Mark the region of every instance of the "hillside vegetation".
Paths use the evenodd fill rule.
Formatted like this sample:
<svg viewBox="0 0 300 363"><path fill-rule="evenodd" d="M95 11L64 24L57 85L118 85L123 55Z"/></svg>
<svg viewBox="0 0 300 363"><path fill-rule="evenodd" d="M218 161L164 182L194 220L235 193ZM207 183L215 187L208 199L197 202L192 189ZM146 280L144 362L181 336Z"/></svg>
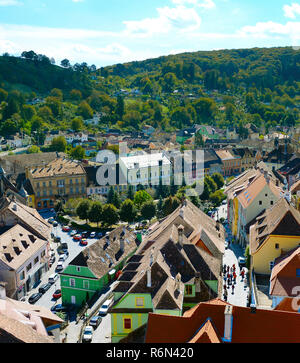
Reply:
<svg viewBox="0 0 300 363"><path fill-rule="evenodd" d="M250 122L257 126L261 133L267 133L269 128L276 125L293 126L299 123L300 52L290 47L285 48L261 48L187 53L99 68L82 63L73 65L66 59L58 67L53 59L31 52L23 52L21 57L14 57L7 54L0 57L0 134L4 136L12 135L21 129L28 134L35 132L42 136L47 130L58 129L85 129L83 121L92 117L95 112L101 113L101 121L98 127L90 127L90 131L99 131L106 127L113 127L122 130L140 130L145 123L166 131L172 131L198 123L217 126L223 128L235 126L241 137L247 138L246 124ZM29 102L37 97L43 98L43 102Z"/></svg>

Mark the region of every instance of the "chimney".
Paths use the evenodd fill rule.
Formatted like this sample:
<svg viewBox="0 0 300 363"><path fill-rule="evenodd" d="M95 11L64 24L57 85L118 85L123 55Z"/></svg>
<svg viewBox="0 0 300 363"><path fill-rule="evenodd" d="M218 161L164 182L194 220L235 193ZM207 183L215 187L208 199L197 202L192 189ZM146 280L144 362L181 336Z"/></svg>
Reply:
<svg viewBox="0 0 300 363"><path fill-rule="evenodd" d="M231 305L226 305L224 312L224 334L223 341L227 342L231 342L232 336L232 328L233 318L232 314L233 306Z"/></svg>
<svg viewBox="0 0 300 363"><path fill-rule="evenodd" d="M6 300L6 291L5 287L7 283L3 282L0 282L0 300Z"/></svg>
<svg viewBox="0 0 300 363"><path fill-rule="evenodd" d="M180 291L180 289L181 275L182 274L178 273L175 278L175 291L178 290L176 291Z"/></svg>
<svg viewBox="0 0 300 363"><path fill-rule="evenodd" d="M182 245L183 247L183 236L184 228L181 224L178 228L178 241L181 247Z"/></svg>
<svg viewBox="0 0 300 363"><path fill-rule="evenodd" d="M250 306L250 310L251 314L255 314L256 312L256 305L255 304L251 304Z"/></svg>
<svg viewBox="0 0 300 363"><path fill-rule="evenodd" d="M184 219L184 210L185 209L181 208L179 213L180 217Z"/></svg>
<svg viewBox="0 0 300 363"><path fill-rule="evenodd" d="M201 291L201 274L200 272L196 272L195 275L195 291L196 293L200 293Z"/></svg>
<svg viewBox="0 0 300 363"><path fill-rule="evenodd" d="M147 271L147 287L152 287L151 280L151 268L148 268Z"/></svg>
<svg viewBox="0 0 300 363"><path fill-rule="evenodd" d="M124 237L120 237L120 249L123 253L124 252L125 244Z"/></svg>

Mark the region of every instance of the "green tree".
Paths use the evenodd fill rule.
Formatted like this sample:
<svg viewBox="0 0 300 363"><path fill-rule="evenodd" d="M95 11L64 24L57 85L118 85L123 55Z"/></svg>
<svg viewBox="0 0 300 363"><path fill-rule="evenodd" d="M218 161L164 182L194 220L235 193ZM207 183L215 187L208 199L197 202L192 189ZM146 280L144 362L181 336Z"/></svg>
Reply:
<svg viewBox="0 0 300 363"><path fill-rule="evenodd" d="M217 189L221 189L224 185L224 180L223 176L219 173L215 173L211 175L212 179L214 180L217 185Z"/></svg>
<svg viewBox="0 0 300 363"><path fill-rule="evenodd" d="M137 212L137 211L133 202L131 199L127 199L121 204L120 213L120 217L121 221L127 222L130 223L134 222L136 220Z"/></svg>
<svg viewBox="0 0 300 363"><path fill-rule="evenodd" d="M79 218L83 220L87 220L85 221L88 222L89 215L89 211L91 206L91 201L87 199L83 199L78 205L76 209L76 213Z"/></svg>
<svg viewBox="0 0 300 363"><path fill-rule="evenodd" d="M70 154L73 159L77 160L81 160L85 158L85 152L84 148L80 145L77 146L71 150Z"/></svg>
<svg viewBox="0 0 300 363"><path fill-rule="evenodd" d="M88 217L89 221L93 223L97 223L97 227L98 226L102 219L102 215L103 207L101 203L101 202L96 201L92 203L88 212Z"/></svg>
<svg viewBox="0 0 300 363"><path fill-rule="evenodd" d="M156 214L156 206L153 200L146 202L142 205L141 210L141 215L143 219L151 220Z"/></svg>
<svg viewBox="0 0 300 363"><path fill-rule="evenodd" d="M77 110L77 114L83 117L83 119L91 119L93 116L93 110L89 104L85 101L82 101L79 105Z"/></svg>
<svg viewBox="0 0 300 363"><path fill-rule="evenodd" d="M179 199L175 196L175 197L170 196L163 201L162 209L164 216L166 216L170 214L174 211L179 207L181 203Z"/></svg>
<svg viewBox="0 0 300 363"><path fill-rule="evenodd" d="M123 97L119 96L117 98L117 102L116 109L115 111L120 120L122 120L125 110L125 106Z"/></svg>
<svg viewBox="0 0 300 363"><path fill-rule="evenodd" d="M153 199L149 193L148 193L144 190L140 190L135 193L134 199L134 203L136 207L140 210L141 207L145 202L153 200Z"/></svg>
<svg viewBox="0 0 300 363"><path fill-rule="evenodd" d="M110 204L105 204L103 208L102 217L102 223L107 226L111 226L118 223L120 218L117 208L114 205Z"/></svg>
<svg viewBox="0 0 300 363"><path fill-rule="evenodd" d="M129 184L131 185L128 185L127 196L127 198L133 201L134 199L134 194L135 194L133 185Z"/></svg>
<svg viewBox="0 0 300 363"><path fill-rule="evenodd" d="M76 132L80 131L83 127L83 121L81 117L76 117L74 118L73 118L71 122L71 126L72 130L76 131Z"/></svg>
<svg viewBox="0 0 300 363"><path fill-rule="evenodd" d="M56 137L54 137L51 142L50 147L52 151L63 152L65 152L67 147L67 142L65 138L66 137L60 136Z"/></svg>
<svg viewBox="0 0 300 363"><path fill-rule="evenodd" d="M27 149L27 152L28 154L41 153L41 151L39 147L35 145L33 145Z"/></svg>

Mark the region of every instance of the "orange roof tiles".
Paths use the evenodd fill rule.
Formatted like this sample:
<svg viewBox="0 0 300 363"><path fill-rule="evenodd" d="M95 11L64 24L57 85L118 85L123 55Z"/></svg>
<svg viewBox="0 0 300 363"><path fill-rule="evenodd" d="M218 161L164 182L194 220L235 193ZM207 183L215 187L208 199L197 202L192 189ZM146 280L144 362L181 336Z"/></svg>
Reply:
<svg viewBox="0 0 300 363"><path fill-rule="evenodd" d="M300 342L300 314L296 313L281 311L256 309L256 313L252 313L250 308L245 307L233 306L232 317L233 315L232 334L231 343L293 343ZM224 333L225 319L224 313L226 305L231 305L217 300L206 303L200 303L193 309L191 314L186 314L182 317L169 316L165 316L154 314L149 314L146 338L146 343L185 343L191 341L199 330L205 323L209 317L218 336L223 337Z"/></svg>

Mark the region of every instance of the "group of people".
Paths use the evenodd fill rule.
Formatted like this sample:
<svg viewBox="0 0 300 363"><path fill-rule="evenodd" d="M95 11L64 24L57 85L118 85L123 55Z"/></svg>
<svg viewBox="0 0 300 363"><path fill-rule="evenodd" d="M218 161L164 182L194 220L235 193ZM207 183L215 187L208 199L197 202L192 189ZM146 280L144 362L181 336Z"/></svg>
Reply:
<svg viewBox="0 0 300 363"><path fill-rule="evenodd" d="M231 286L231 294L234 295L237 278L236 268L235 263L231 266L224 264L223 268L224 282L224 287L223 292L224 300L227 301L228 297L228 292ZM244 281L244 289L247 288L247 279L244 268L242 268L240 272L241 280L241 282Z"/></svg>

